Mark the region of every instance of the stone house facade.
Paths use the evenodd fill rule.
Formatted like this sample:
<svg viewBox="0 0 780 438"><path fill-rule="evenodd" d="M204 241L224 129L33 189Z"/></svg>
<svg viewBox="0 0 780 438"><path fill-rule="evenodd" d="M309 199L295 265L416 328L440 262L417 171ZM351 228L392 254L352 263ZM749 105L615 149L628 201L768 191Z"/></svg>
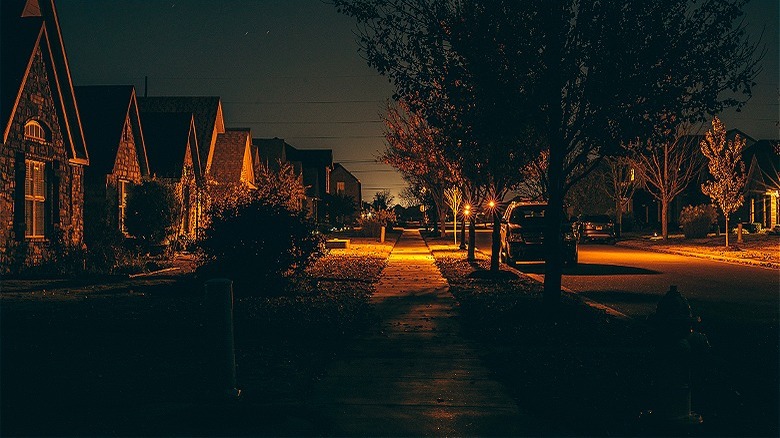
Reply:
<svg viewBox="0 0 780 438"><path fill-rule="evenodd" d="M2 85L0 93L0 119L2 123L2 146L0 153L0 261L2 271L42 263L50 253L54 245L81 246L83 234L84 167L90 164L86 146L53 1L49 0L2 0Z"/></svg>

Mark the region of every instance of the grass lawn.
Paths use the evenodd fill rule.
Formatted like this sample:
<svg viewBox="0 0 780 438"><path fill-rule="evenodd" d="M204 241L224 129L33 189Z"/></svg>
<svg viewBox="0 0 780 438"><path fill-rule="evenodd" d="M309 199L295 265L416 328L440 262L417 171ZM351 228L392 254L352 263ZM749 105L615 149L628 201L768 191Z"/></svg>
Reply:
<svg viewBox="0 0 780 438"><path fill-rule="evenodd" d="M238 385L245 395L230 407L208 397L208 358L204 323L203 282L191 274L165 277L157 276L131 279L63 280L3 280L0 296L0 355L2 399L0 435L203 435L248 434L253 435L318 434L317 413L305 410L308 390L350 337L373 319L368 300L395 240L382 244L358 237L349 250L333 250L309 269L309 277L298 280L297 292L281 296L241 298L235 301L235 335Z"/></svg>
<svg viewBox="0 0 780 438"><path fill-rule="evenodd" d="M484 347L486 363L509 389L521 407L548 420L560 423L577 434L600 436L625 436L665 433L637 420L641 411L655 408L656 390L654 384L663 368L656 359L654 328L646 320L613 318L564 295L561 306L551 314L542 304L542 285L524 276L513 279L491 280L473 278L475 272L489 269L489 261L479 253L477 263L467 263L464 251L455 250L451 243L436 239L427 239L438 266L451 285L451 291L458 301L465 332ZM710 436L774 436L777 432L778 420L771 410L778 403L766 400L777 388L777 372L755 375L742 373L744 366L734 366L741 358L721 357L711 352L701 356L694 364L696 371L693 375L693 410L703 415L706 421L697 433ZM763 369L769 361L753 362L757 370Z"/></svg>
<svg viewBox="0 0 780 438"><path fill-rule="evenodd" d="M698 239L687 239L682 235L670 235L667 241L651 236L638 236L621 241L621 245L654 250L667 251L709 257L726 259L732 261L754 263L769 267L780 268L780 236L763 233L743 234L743 243L738 243L736 234L729 235L729 247L725 247L725 236L716 236L712 234L707 237Z"/></svg>

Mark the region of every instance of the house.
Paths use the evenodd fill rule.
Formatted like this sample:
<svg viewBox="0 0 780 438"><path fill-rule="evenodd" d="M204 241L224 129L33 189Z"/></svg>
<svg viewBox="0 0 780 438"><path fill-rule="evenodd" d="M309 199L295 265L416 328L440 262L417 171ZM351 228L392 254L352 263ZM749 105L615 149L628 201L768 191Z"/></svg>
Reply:
<svg viewBox="0 0 780 438"><path fill-rule="evenodd" d="M43 262L53 243L81 246L83 235L84 168L89 165L89 158L56 11L54 0L3 0L0 4L0 46L2 57L0 64L0 119L2 123L2 147L0 151L0 255L1 270L5 271L12 265L32 265Z"/></svg>
<svg viewBox="0 0 780 438"><path fill-rule="evenodd" d="M172 186L181 202L180 211L181 220L177 234L180 238L195 239L203 221L202 190L202 174L197 133L193 114L188 112L140 112L149 163L153 177Z"/></svg>
<svg viewBox="0 0 780 438"><path fill-rule="evenodd" d="M763 228L771 228L779 224L780 210L780 204L778 200L780 193L780 140L758 140L747 146L743 152L743 158L746 168L745 203L733 214L737 221L753 223L760 223Z"/></svg>
<svg viewBox="0 0 780 438"><path fill-rule="evenodd" d="M360 213L362 202L362 197L361 182L340 163L335 163L330 173L329 194L336 196L345 196L352 199L355 207L354 218L358 217Z"/></svg>
<svg viewBox="0 0 780 438"><path fill-rule="evenodd" d="M214 149L219 134L225 133L225 127L221 102L220 98L215 96L158 96L148 97L144 96L138 99L139 107L142 112L189 113L193 115L194 123L197 134L197 141L199 149L199 158L202 173L207 171Z"/></svg>
<svg viewBox="0 0 780 438"><path fill-rule="evenodd" d="M290 163L297 174L301 175L306 192L305 208L312 219L318 222L324 219L324 209L323 200L326 194L330 194L330 173L333 167L332 149L297 149L279 138L267 139L256 138L251 141L257 149L257 153L261 164L275 171L279 171L279 163Z"/></svg>
<svg viewBox="0 0 780 438"><path fill-rule="evenodd" d="M227 196L226 190L231 190L237 187L244 187L252 190L256 189L255 180L255 162L257 158L256 149L252 144L251 131L247 128L229 129L218 135L206 173L210 183L214 184L213 191L215 196Z"/></svg>
<svg viewBox="0 0 780 438"><path fill-rule="evenodd" d="M97 234L101 232L96 227L103 223L119 231L126 232L124 225L126 196L131 186L139 183L150 176L148 161L134 87L130 84L119 86L79 86L75 88L85 138L90 146L90 167L85 170L85 240L89 243L92 239L91 232Z"/></svg>
<svg viewBox="0 0 780 438"><path fill-rule="evenodd" d="M297 149L285 143L285 154L288 162L296 163L295 165L300 167L304 186L306 187L306 208L311 218L318 223L324 220L324 209L323 200L326 194L330 193L330 173L333 166L333 158L332 150L326 149Z"/></svg>

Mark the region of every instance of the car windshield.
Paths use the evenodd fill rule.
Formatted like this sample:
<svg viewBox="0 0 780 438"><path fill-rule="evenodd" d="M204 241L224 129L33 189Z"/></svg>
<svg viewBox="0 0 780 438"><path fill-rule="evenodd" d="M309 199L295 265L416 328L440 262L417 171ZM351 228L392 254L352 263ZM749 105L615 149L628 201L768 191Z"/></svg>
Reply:
<svg viewBox="0 0 780 438"><path fill-rule="evenodd" d="M545 211L545 206L541 205L539 206L520 206L513 209L511 213L509 222L514 224L525 225L541 225L544 223Z"/></svg>
<svg viewBox="0 0 780 438"><path fill-rule="evenodd" d="M583 215L581 219L582 222L603 223L607 223L611 222L610 217L607 215Z"/></svg>

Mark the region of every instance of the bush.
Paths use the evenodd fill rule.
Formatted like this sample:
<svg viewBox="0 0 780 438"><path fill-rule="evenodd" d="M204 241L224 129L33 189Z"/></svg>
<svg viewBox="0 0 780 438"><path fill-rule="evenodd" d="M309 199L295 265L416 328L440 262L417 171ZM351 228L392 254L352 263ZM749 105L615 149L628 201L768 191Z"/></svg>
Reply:
<svg viewBox="0 0 780 438"><path fill-rule="evenodd" d="M266 199L254 198L246 203L212 212L211 222L199 244L201 250L199 274L206 278L221 277L229 278L234 281L234 287L237 295L276 295L282 292L289 278L305 269L307 265L322 255L324 250L323 237L315 231L315 225L307 219L304 212L294 212L281 205L270 204Z"/></svg>
<svg viewBox="0 0 780 438"><path fill-rule="evenodd" d="M717 216L715 209L712 205L706 205L690 206L683 207L679 219L679 223L686 238L701 238L706 236L712 224L716 222Z"/></svg>
<svg viewBox="0 0 780 438"><path fill-rule="evenodd" d="M394 212L390 210L378 210L368 214L358 220L358 224L361 228L361 235L369 237L379 237L381 232L381 227L394 223L397 220Z"/></svg>
<svg viewBox="0 0 780 438"><path fill-rule="evenodd" d="M135 237L144 245L149 247L161 244L174 234L180 221L179 214L181 206L172 187L158 181L153 180L131 187L127 197L125 225L129 234Z"/></svg>

